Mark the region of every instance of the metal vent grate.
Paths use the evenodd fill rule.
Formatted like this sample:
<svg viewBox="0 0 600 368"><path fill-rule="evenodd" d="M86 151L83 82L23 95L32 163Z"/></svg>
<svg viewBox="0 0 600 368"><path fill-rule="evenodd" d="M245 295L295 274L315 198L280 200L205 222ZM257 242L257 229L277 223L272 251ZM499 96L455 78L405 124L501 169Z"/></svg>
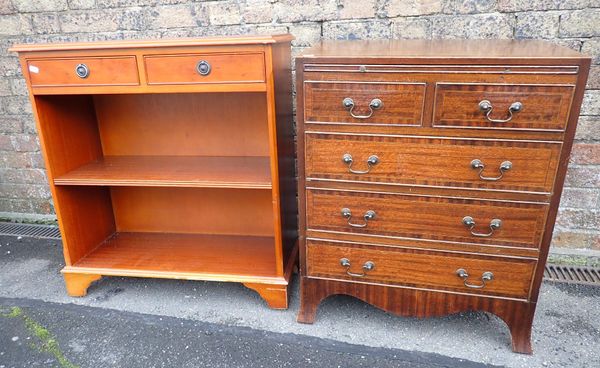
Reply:
<svg viewBox="0 0 600 368"><path fill-rule="evenodd" d="M600 269L598 268L581 266L559 265L549 264L545 266L544 275L544 279L549 281L578 284L596 285L600 285Z"/></svg>
<svg viewBox="0 0 600 368"><path fill-rule="evenodd" d="M59 240L61 237L59 228L57 226L14 223L0 222L0 235L6 235L19 236L40 238L55 239Z"/></svg>

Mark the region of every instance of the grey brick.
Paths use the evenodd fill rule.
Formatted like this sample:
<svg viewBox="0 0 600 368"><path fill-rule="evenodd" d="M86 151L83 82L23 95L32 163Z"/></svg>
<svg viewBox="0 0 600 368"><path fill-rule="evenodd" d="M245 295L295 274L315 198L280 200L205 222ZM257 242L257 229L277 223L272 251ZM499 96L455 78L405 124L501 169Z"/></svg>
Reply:
<svg viewBox="0 0 600 368"><path fill-rule="evenodd" d="M540 10L549 10L572 9L582 9L588 7L592 1L598 1L596 0L498 0L497 6L499 11L508 12Z"/></svg>
<svg viewBox="0 0 600 368"><path fill-rule="evenodd" d="M23 96L2 96L0 99L0 109L2 114L13 115L32 114L31 106L27 97Z"/></svg>
<svg viewBox="0 0 600 368"><path fill-rule="evenodd" d="M208 7L203 4L197 4L193 5L171 5L152 8L150 15L152 18L150 22L150 27L154 29L159 28L169 28L192 27L207 25L209 23L208 14Z"/></svg>
<svg viewBox="0 0 600 368"><path fill-rule="evenodd" d="M592 38L584 40L581 48L581 52L582 52L593 57L592 63L596 64L600 64L600 38Z"/></svg>
<svg viewBox="0 0 600 368"><path fill-rule="evenodd" d="M391 33L391 29L390 22L378 20L363 20L365 21L343 22L327 22L323 23L323 37L326 39L347 39L351 40L356 39L386 39L390 37Z"/></svg>
<svg viewBox="0 0 600 368"><path fill-rule="evenodd" d="M47 178L44 170L40 169L32 169L10 168L0 168L0 175L5 183L24 184L39 184L41 185L47 183Z"/></svg>
<svg viewBox="0 0 600 368"><path fill-rule="evenodd" d="M600 202L600 189L574 188L564 188L561 196L560 205L561 210L568 209L598 209ZM561 226L565 226L564 221Z"/></svg>
<svg viewBox="0 0 600 368"><path fill-rule="evenodd" d="M21 134L11 135L11 141L13 148L15 152L35 152L39 151L39 143L36 135Z"/></svg>
<svg viewBox="0 0 600 368"><path fill-rule="evenodd" d="M570 159L570 163L575 164L596 165L600 165L600 144L596 143L587 143L577 142L573 145Z"/></svg>
<svg viewBox="0 0 600 368"><path fill-rule="evenodd" d="M600 115L600 90L589 90L585 92L583 101L581 109L581 115Z"/></svg>
<svg viewBox="0 0 600 368"><path fill-rule="evenodd" d="M274 4L274 8L275 18L280 22L285 23L290 22L313 21L319 21L336 19L338 10L335 2L326 0L281 0Z"/></svg>
<svg viewBox="0 0 600 368"><path fill-rule="evenodd" d="M7 14L12 14L16 12L16 10L13 6L11 0L0 0L0 14L4 15Z"/></svg>
<svg viewBox="0 0 600 368"><path fill-rule="evenodd" d="M11 89L10 86L10 81L7 79L0 79L0 96L9 96L13 94Z"/></svg>
<svg viewBox="0 0 600 368"><path fill-rule="evenodd" d="M32 15L32 26L33 32L43 34L57 33L60 32L60 28L59 19L57 13L37 13Z"/></svg>
<svg viewBox="0 0 600 368"><path fill-rule="evenodd" d="M22 122L19 118L14 116L0 115L0 134L5 133L19 133L23 131Z"/></svg>
<svg viewBox="0 0 600 368"><path fill-rule="evenodd" d="M117 14L117 19L119 30L143 30L147 29L149 25L149 21L150 17L148 16L149 10L146 8L130 8L124 9Z"/></svg>
<svg viewBox="0 0 600 368"><path fill-rule="evenodd" d="M239 1L220 1L218 2L214 2L209 4L209 19L211 24L216 25L225 25L240 24L242 17L240 9Z"/></svg>
<svg viewBox="0 0 600 368"><path fill-rule="evenodd" d="M291 42L293 46L305 47L313 45L320 40L321 36L322 28L320 23L305 23L301 24L291 24L288 28L290 33L294 35L297 38Z"/></svg>
<svg viewBox="0 0 600 368"><path fill-rule="evenodd" d="M344 0L342 1L338 1L338 19L352 19L367 18L371 18L375 16L376 8L376 0L363 0L359 1L353 0Z"/></svg>
<svg viewBox="0 0 600 368"><path fill-rule="evenodd" d="M598 9L592 9L580 10L569 12L561 16L560 23L560 35L563 37L585 37L600 36L600 8Z"/></svg>
<svg viewBox="0 0 600 368"><path fill-rule="evenodd" d="M20 12L33 12L56 11L60 11L67 10L67 0L12 0L14 7Z"/></svg>
<svg viewBox="0 0 600 368"><path fill-rule="evenodd" d="M61 14L59 17L62 31L67 33L84 32L98 32L117 31L119 28L116 12L110 12L98 10L92 10L90 11L75 11Z"/></svg>
<svg viewBox="0 0 600 368"><path fill-rule="evenodd" d="M273 21L274 17L274 6L271 2L264 0L247 0L241 9L241 13L242 17L244 23L269 23Z"/></svg>
<svg viewBox="0 0 600 368"><path fill-rule="evenodd" d="M0 17L0 36L11 36L18 35L31 34L32 30L31 21L29 17L21 14L14 14L12 15L4 15Z"/></svg>
<svg viewBox="0 0 600 368"><path fill-rule="evenodd" d="M0 76L5 76L10 77L19 76L21 73L18 58L14 57L0 57Z"/></svg>
<svg viewBox="0 0 600 368"><path fill-rule="evenodd" d="M443 4L442 12L448 14L459 14L482 13L493 12L497 10L497 0L446 0Z"/></svg>
<svg viewBox="0 0 600 368"><path fill-rule="evenodd" d="M513 14L504 14L493 13L489 14L465 15L456 16L444 15L432 17L432 38L466 38L470 39L479 38L501 38L503 39L512 38L515 21Z"/></svg>
<svg viewBox="0 0 600 368"><path fill-rule="evenodd" d="M557 225L572 229L581 229L596 230L600 228L600 213L597 209L593 210L589 209L559 209L559 214L557 218Z"/></svg>
<svg viewBox="0 0 600 368"><path fill-rule="evenodd" d="M431 20L427 18L415 17L410 17L408 18L397 18L393 20L392 27L392 37L399 39L424 39L431 38Z"/></svg>
<svg viewBox="0 0 600 368"><path fill-rule="evenodd" d="M515 30L515 38L553 38L557 36L559 27L559 19L562 12L546 11L541 12L535 12L517 13L517 16Z"/></svg>
<svg viewBox="0 0 600 368"><path fill-rule="evenodd" d="M409 16L424 15L440 13L442 10L443 0L407 0L405 1L389 1L384 3L382 9L381 15L382 14L388 17Z"/></svg>
<svg viewBox="0 0 600 368"><path fill-rule="evenodd" d="M71 9L79 10L84 9L90 9L95 7L96 5L96 0L68 0L68 7Z"/></svg>
<svg viewBox="0 0 600 368"><path fill-rule="evenodd" d="M590 69L590 70L587 83L587 88L590 89L600 89L600 65L592 65Z"/></svg>
<svg viewBox="0 0 600 368"><path fill-rule="evenodd" d="M600 166L590 165L580 165L576 166L569 166L566 177L565 182L565 186L571 187L584 188L600 188Z"/></svg>
<svg viewBox="0 0 600 368"><path fill-rule="evenodd" d="M582 141L600 141L600 116L580 116L578 121L575 139Z"/></svg>

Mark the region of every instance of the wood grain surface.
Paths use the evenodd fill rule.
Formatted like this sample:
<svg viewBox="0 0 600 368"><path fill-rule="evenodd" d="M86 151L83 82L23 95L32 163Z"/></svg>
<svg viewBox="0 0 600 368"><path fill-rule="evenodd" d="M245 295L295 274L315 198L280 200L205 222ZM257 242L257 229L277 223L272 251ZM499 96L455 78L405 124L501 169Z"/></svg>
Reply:
<svg viewBox="0 0 600 368"><path fill-rule="evenodd" d="M319 134L307 133L305 142L306 174L308 180L338 180L441 187L476 188L490 190L552 193L554 181L560 156L561 144L555 143L492 140L427 138L332 134ZM475 159L480 160L485 166L482 177L495 178L500 176L500 165L506 161L512 162L512 167L504 173L500 180L492 181L480 179L479 170L472 168L471 163ZM353 157L352 170L368 170L367 160L372 155L376 155L379 161L365 174L354 174L349 171L349 166L341 160L346 153Z"/></svg>

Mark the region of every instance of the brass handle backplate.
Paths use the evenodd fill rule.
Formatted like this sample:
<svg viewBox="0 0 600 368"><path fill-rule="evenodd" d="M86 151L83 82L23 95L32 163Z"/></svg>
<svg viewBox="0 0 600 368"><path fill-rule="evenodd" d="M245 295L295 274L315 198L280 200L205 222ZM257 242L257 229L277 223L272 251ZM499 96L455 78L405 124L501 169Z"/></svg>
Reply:
<svg viewBox="0 0 600 368"><path fill-rule="evenodd" d="M203 60L202 60L198 62L196 66L196 70L199 74L203 76L207 76L211 71L211 66L207 61Z"/></svg>
<svg viewBox="0 0 600 368"><path fill-rule="evenodd" d="M481 284L472 284L468 282L468 279L469 275L465 269L461 268L457 270L456 271L456 275L462 279L463 279L463 283L466 287L474 289L480 289L485 287L487 282L489 282L493 280L494 276L492 272L488 271L482 273L481 280Z"/></svg>
<svg viewBox="0 0 600 368"><path fill-rule="evenodd" d="M493 235L494 231L500 229L502 225L502 221L499 219L492 219L489 225L490 231L487 233L479 233L472 230L477 226L472 216L466 216L462 218L462 222L468 229L473 236L482 237L489 237Z"/></svg>
<svg viewBox="0 0 600 368"><path fill-rule="evenodd" d="M351 210L348 208L342 208L341 213L343 217L347 219L347 223L352 227L359 228L363 228L367 226L368 225L368 221L371 220L375 219L376 215L375 211L371 210L366 211L364 215L363 214L364 222L365 223L359 223L361 224L351 222L352 216Z"/></svg>
<svg viewBox="0 0 600 368"><path fill-rule="evenodd" d="M375 266L374 262L370 261L365 262L362 267L363 271L362 273L355 273L350 271L351 263L349 259L347 258L341 258L340 260L340 264L341 266L346 268L346 272L349 276L356 277L362 277L366 276L367 273L375 268Z"/></svg>
<svg viewBox="0 0 600 368"><path fill-rule="evenodd" d="M90 73L90 71L87 65L82 63L80 64L78 64L75 68L76 75L81 78L84 79L88 77Z"/></svg>
<svg viewBox="0 0 600 368"><path fill-rule="evenodd" d="M347 97L342 100L343 105L349 112L352 117L358 119L368 119L373 115L374 111L379 109L383 107L383 103L381 99L377 98L372 99L369 105L369 114L365 115L355 115L354 112L355 104L352 98Z"/></svg>
<svg viewBox="0 0 600 368"><path fill-rule="evenodd" d="M483 176L483 172L485 168L485 164L479 159L473 159L470 164L472 169L479 170L478 174L481 179L487 181L497 181L503 178L505 172L512 168L512 161L504 161L500 164L499 169L500 175L495 177Z"/></svg>
<svg viewBox="0 0 600 368"><path fill-rule="evenodd" d="M379 163L379 159L378 156L374 155L369 156L367 160L367 169L365 170L356 170L352 168L353 160L353 158L351 154L347 153L343 155L342 160L348 167L348 171L354 174L365 174L370 172L373 166L377 165Z"/></svg>
<svg viewBox="0 0 600 368"><path fill-rule="evenodd" d="M479 102L479 109L484 113L487 120L492 123L505 123L511 121L515 113L520 112L523 108L523 104L517 101L511 104L508 110L509 116L505 119L495 119L491 118L491 114L493 109L492 103L488 100L483 100Z"/></svg>

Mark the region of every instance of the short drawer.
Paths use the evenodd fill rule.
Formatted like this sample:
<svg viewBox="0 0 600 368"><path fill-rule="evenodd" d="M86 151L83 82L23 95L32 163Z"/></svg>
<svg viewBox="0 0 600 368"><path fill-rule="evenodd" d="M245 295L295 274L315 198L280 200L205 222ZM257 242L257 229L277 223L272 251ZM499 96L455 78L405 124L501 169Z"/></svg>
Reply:
<svg viewBox="0 0 600 368"><path fill-rule="evenodd" d="M437 83L436 87L433 120L434 127L475 128L517 130L560 131L564 131L566 126L573 96L575 89L575 85L541 85L499 84Z"/></svg>
<svg viewBox="0 0 600 368"><path fill-rule="evenodd" d="M318 81L304 83L304 93L305 119L306 123L336 123L396 126L420 126L422 122L425 93L425 83L381 82L365 82Z"/></svg>
<svg viewBox="0 0 600 368"><path fill-rule="evenodd" d="M548 205L528 202L506 202L495 200L468 199L451 197L432 197L420 195L377 193L350 191L315 189L308 189L306 195L306 203L307 229L317 231L351 233L372 236L373 243L382 237L394 237L437 240L506 246L533 248L539 247L544 229Z"/></svg>
<svg viewBox="0 0 600 368"><path fill-rule="evenodd" d="M135 56L122 56L117 57L88 57L66 58L36 59L31 59L27 61L28 70L32 87L71 86L84 86L139 85L139 78L136 60Z"/></svg>
<svg viewBox="0 0 600 368"><path fill-rule="evenodd" d="M216 83L265 83L265 62L263 53L243 53L239 54L219 53L209 53L205 54L161 55L144 56L148 84L193 84Z"/></svg>
<svg viewBox="0 0 600 368"><path fill-rule="evenodd" d="M423 251L395 248L383 249L379 247L332 242L307 240L307 273L309 277L317 277L420 288L444 290L528 299L530 287L536 264L536 260L502 257L494 257L475 255L467 255L430 251Z"/></svg>
<svg viewBox="0 0 600 368"><path fill-rule="evenodd" d="M493 140L420 138L307 133L305 140L305 174L308 179L360 181L378 183L443 187L475 188L493 190L551 193L560 157L561 143L528 142Z"/></svg>

